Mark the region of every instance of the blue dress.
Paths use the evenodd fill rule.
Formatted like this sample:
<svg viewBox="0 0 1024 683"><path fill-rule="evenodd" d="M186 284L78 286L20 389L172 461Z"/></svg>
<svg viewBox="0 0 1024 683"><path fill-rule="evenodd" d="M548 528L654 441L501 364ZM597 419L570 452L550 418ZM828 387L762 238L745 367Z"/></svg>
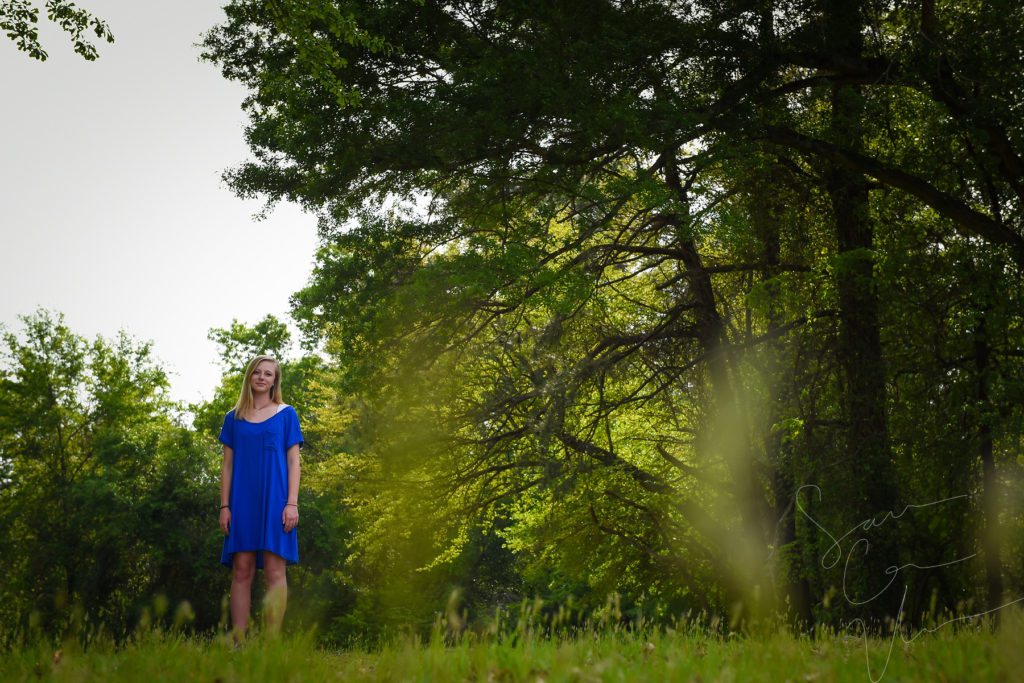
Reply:
<svg viewBox="0 0 1024 683"><path fill-rule="evenodd" d="M286 534L283 529L282 513L287 502L288 489L287 450L294 445L303 443L297 414L291 406L281 405L275 415L261 422L255 423L235 419L234 409L226 415L219 440L233 450L233 467L229 502L231 513L230 533L224 539L221 563L231 567L233 553L241 551L257 551L257 567L263 568L263 551L268 550L284 558L289 565L298 562L298 552L296 528Z"/></svg>

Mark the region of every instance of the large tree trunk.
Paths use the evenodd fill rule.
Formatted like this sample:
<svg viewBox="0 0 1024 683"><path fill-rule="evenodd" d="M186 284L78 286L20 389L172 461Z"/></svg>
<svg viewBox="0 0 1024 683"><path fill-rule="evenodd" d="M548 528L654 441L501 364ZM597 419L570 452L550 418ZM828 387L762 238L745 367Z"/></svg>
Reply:
<svg viewBox="0 0 1024 683"><path fill-rule="evenodd" d="M736 504L740 518L740 527L732 545L727 564L733 572L730 583L734 588L735 598L743 603L737 617L756 618L772 613L776 607L772 598L772 583L768 569L769 557L767 540L771 514L764 495L764 487L759 484L750 433L750 427L738 386L738 373L731 372L725 324L716 304L710 276L704 268L695 243L691 240L680 244L683 265L690 274L689 292L694 304L695 332L708 359L706 365L712 391L712 428L708 442L724 460L730 474L732 499Z"/></svg>
<svg viewBox="0 0 1024 683"><path fill-rule="evenodd" d="M1003 603L1003 588L1000 557L1000 540L998 518L999 510L996 473L994 459L992 431L990 421L994 414L988 395L988 379L990 360L990 352L986 331L985 311L983 310L974 337L974 346L977 376L977 402L981 412L978 439L979 454L982 466L982 509L984 520L982 544L985 566L988 609L993 611ZM992 615L998 620L999 611Z"/></svg>
<svg viewBox="0 0 1024 683"><path fill-rule="evenodd" d="M767 370L766 382L770 392L764 441L766 450L765 459L771 469L773 498L774 502L773 516L776 526L776 565L783 594L788 601L791 622L799 629L808 627L813 621L810 588L803 569L803 556L796 548L796 510L793 502L796 491L790 458L784 458L784 449L792 449L792 445L784 445L782 433L772 428L785 417L782 411L782 398L779 385L783 373L781 360L784 356L787 342L780 336L768 343L764 363ZM783 215L783 207L764 206L755 209L752 218L764 243L764 260L768 267L763 276L770 295L767 325L769 329L778 329L785 322L775 302L780 293L777 283L770 279L777 274L774 268L779 265L780 249L779 226L772 216ZM770 203L775 197L765 197Z"/></svg>
<svg viewBox="0 0 1024 683"><path fill-rule="evenodd" d="M844 480L845 506L849 513L843 531L870 517L880 519L886 512L895 509L897 498L891 459L886 403L885 368L879 329L879 306L873 269L873 229L869 209L868 183L862 175L835 164L827 170L828 193L831 199L839 255L835 274L839 309L839 361L843 375L844 409L847 425L844 442L846 456L840 467ZM873 621L897 616L901 594L896 582L886 591L884 588L891 578L884 570L899 561L894 522L852 536L844 547L844 558L852 558L846 584L850 599L866 604L851 606L852 611ZM825 0L826 47L843 59L857 60L861 57L863 19L859 2L848 0ZM834 142L859 151L863 146L864 99L858 85L835 85L831 93L831 136ZM866 554L849 546L861 536L870 544Z"/></svg>
<svg viewBox="0 0 1024 683"><path fill-rule="evenodd" d="M774 612L767 540L771 514L764 495L764 487L759 485L750 435L750 427L737 386L739 374L731 371L726 326L717 305L710 275L704 268L696 243L687 233L682 221L677 218L675 228L681 264L688 277L688 293L693 307L694 331L705 357L712 398L711 412L712 418L710 438L706 441L725 462L731 477L731 496L739 512L740 528L732 543L726 563L733 575L724 578L733 600L739 603L740 609L733 617L750 618ZM666 182L678 195L683 204L688 204L687 190L682 183L674 159L669 158L665 172Z"/></svg>
<svg viewBox="0 0 1024 683"><path fill-rule="evenodd" d="M803 554L797 546L796 509L793 503L795 495L793 445L776 426L791 413L792 397L785 395L783 387L787 385L785 359L792 342L781 336L775 336L764 343L758 354L759 362L754 365L761 370L765 399L763 405L763 422L757 425L764 445L764 460L770 491L767 497L771 510L772 529L768 529L768 537L774 547L773 566L775 599L780 609L786 609L791 624L798 629L804 629L813 622L810 587L806 577ZM762 246L761 255L765 268L758 276L768 295L767 330L780 329L785 323L785 304L779 304L784 292L776 278L780 264L782 227L779 217L785 216L790 198L779 194L778 189L787 185L787 178L778 166L768 166L763 174L754 172L743 190L750 198L749 219ZM750 325L752 312L748 307L748 343L754 335ZM770 33L771 16L761 18L768 27L762 33Z"/></svg>

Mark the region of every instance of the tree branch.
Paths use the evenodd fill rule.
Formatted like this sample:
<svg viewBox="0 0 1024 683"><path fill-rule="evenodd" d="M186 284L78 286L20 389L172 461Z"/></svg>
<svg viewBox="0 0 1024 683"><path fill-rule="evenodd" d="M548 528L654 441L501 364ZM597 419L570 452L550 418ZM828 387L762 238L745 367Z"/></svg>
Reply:
<svg viewBox="0 0 1024 683"><path fill-rule="evenodd" d="M777 145L795 149L830 161L873 177L887 185L904 190L952 221L970 236L980 237L993 244L1008 248L1012 260L1024 267L1024 238L1008 227L977 211L958 199L938 189L923 179L887 165L877 160L820 140L814 139L788 129L776 126L768 126L764 135L765 139Z"/></svg>

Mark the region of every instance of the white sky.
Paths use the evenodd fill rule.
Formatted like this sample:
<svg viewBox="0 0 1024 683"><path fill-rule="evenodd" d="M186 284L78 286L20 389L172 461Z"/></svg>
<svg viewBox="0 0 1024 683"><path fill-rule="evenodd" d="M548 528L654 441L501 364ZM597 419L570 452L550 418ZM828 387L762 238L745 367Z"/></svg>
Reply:
<svg viewBox="0 0 1024 683"><path fill-rule="evenodd" d="M220 181L221 172L249 156L243 140L242 86L224 80L216 66L198 62L198 36L222 19L221 3L204 0L82 0L76 4L109 22L116 43L97 43L101 58L90 63L73 53L69 39L40 14L40 34L50 58L44 63L30 58L0 34L0 321L10 329L21 327L16 317L42 307L64 313L71 330L92 339L97 333L111 338L122 328L138 339L153 341L155 354L170 371L173 397L188 401L209 398L219 379L215 345L206 338L209 327L227 327L233 318L252 324L270 313L288 321L288 297L306 284L316 245L315 219L292 206L279 205L265 222L252 219L262 202L237 199Z"/></svg>

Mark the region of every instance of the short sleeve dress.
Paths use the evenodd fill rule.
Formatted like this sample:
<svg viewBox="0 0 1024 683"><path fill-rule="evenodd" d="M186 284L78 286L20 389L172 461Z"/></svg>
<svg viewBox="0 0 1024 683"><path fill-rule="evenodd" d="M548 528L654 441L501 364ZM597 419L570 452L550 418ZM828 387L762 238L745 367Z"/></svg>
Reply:
<svg viewBox="0 0 1024 683"><path fill-rule="evenodd" d="M233 450L233 464L229 503L231 512L231 523L229 533L224 540L221 562L230 568L234 552L257 551L257 568L264 565L263 551L268 550L284 558L289 565L298 562L297 534L295 529L288 533L283 532L282 513L287 502L288 488L287 451L292 445L304 443L297 414L291 406L281 404L276 414L261 422L254 423L235 419L234 409L226 415L219 440Z"/></svg>

